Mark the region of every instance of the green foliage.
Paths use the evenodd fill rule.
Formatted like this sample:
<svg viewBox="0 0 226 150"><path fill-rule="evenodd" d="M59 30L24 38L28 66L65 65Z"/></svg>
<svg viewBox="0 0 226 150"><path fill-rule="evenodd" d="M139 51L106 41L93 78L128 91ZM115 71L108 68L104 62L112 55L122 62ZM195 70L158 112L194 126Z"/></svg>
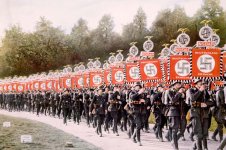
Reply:
<svg viewBox="0 0 226 150"><path fill-rule="evenodd" d="M193 17L188 17L183 7L175 6L174 10L168 9L160 11L157 16L151 27L147 28L147 17L142 8L139 8L131 23L124 25L123 28L122 34L120 35L114 31L114 23L113 18L109 15L104 15L100 20L96 29L90 30L88 27L87 21L81 18L77 22L73 27L70 34L65 34L60 27L54 27L50 21L43 17L36 23L36 27L34 32L30 33L23 32L20 26L15 25L6 30L5 35L2 41L2 46L0 49L0 77L19 75L26 75L34 73L56 69L68 64L75 64L82 61L86 63L89 58L101 57L101 61L108 59L110 52L114 52L119 49L123 49L126 57L129 47L129 43L136 41L139 50L143 50L144 37L148 35L153 35L154 51L157 55L161 50L164 43L169 43L171 39L175 39L179 33L177 32L179 28L188 28L191 39L190 46L193 46L199 38L198 31L203 26L199 23L205 19L211 19L213 22L210 26L215 29L219 29L218 33L221 39L220 48L226 43L226 13L220 5L220 0L204 0L203 4Z"/></svg>

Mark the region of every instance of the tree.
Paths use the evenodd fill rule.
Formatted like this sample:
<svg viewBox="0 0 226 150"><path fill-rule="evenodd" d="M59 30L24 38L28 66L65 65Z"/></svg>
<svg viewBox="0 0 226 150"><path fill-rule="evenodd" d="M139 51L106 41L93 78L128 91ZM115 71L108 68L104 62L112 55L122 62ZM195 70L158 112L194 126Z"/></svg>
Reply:
<svg viewBox="0 0 226 150"><path fill-rule="evenodd" d="M202 6L193 17L194 19L193 25L197 26L198 31L203 25L200 24L201 21L207 19L207 20L211 20L214 22L211 24L209 24L212 28L217 29L219 29L218 35L220 36L221 40L219 46L223 46L224 42L225 44L226 39L225 34L226 36L226 30L225 25L226 19L225 15L223 11L223 9L220 5L220 0L204 0L204 2ZM200 40L198 37L196 40Z"/></svg>
<svg viewBox="0 0 226 150"><path fill-rule="evenodd" d="M163 47L161 46L166 43L170 43L170 40L175 39L177 38L178 32L177 32L179 28L184 28L188 27L189 29L189 18L186 14L183 8L176 6L172 12L170 9L168 9L162 10L157 16L150 30L151 30L151 34L153 37L153 41L155 44L154 50L158 53L160 52Z"/></svg>
<svg viewBox="0 0 226 150"><path fill-rule="evenodd" d="M89 46L90 39L89 34L90 34L89 31L87 24L87 23L88 22L81 18L81 19L78 20L77 24L73 25L75 26L73 27L69 37L69 41L68 45L70 45L71 50L76 53L80 54L82 60L87 58L87 53Z"/></svg>

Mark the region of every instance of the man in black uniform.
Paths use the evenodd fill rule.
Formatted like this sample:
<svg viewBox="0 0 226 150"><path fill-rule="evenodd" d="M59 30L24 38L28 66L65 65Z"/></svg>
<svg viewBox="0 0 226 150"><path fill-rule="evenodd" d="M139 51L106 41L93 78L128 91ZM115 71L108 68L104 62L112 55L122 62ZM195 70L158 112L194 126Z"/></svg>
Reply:
<svg viewBox="0 0 226 150"><path fill-rule="evenodd" d="M203 80L197 80L193 83L195 83L195 87L190 91L191 93L191 102L192 102L190 114L191 118L194 135L195 141L193 146L193 150L194 149L202 150L202 142L205 150L209 149L207 147L208 127L209 125L209 114L210 110L208 109L214 104L210 101L210 97L206 89L207 88L202 81Z"/></svg>
<svg viewBox="0 0 226 150"><path fill-rule="evenodd" d="M72 99L69 89L66 89L62 95L62 100L61 100L63 111L63 119L64 117L63 122L66 126L67 124L67 118L69 118L69 113L72 106Z"/></svg>
<svg viewBox="0 0 226 150"><path fill-rule="evenodd" d="M216 92L217 90L216 95L216 105L215 110L213 115L216 121L218 126L217 127L212 136L212 139L216 141L218 140L216 140L216 136L219 132L220 141L224 140L223 139L223 126L225 114L225 99L224 92L222 87L217 87Z"/></svg>
<svg viewBox="0 0 226 150"><path fill-rule="evenodd" d="M109 102L110 106L109 104L108 110L110 111L111 116L113 119L113 133L116 133L116 136L119 136L117 127L118 119L118 112L120 109L121 104L120 97L119 89L120 88L114 87L114 93L112 94L110 99Z"/></svg>
<svg viewBox="0 0 226 150"><path fill-rule="evenodd" d="M84 99L83 106L84 104L83 108L84 106L84 111L87 125L88 125L89 128L90 126L90 121L89 110L89 106L91 102L90 100L90 96L91 92L89 91L83 91Z"/></svg>
<svg viewBox="0 0 226 150"><path fill-rule="evenodd" d="M101 138L102 136L102 132L101 127L104 121L105 115L107 112L107 107L106 102L103 96L102 89L100 88L99 87L97 95L95 95L90 105L90 115L92 111L93 113L94 111L96 118L97 116L97 127L96 131L100 136Z"/></svg>
<svg viewBox="0 0 226 150"><path fill-rule="evenodd" d="M158 138L162 143L163 141L162 135L163 121L163 113L162 115L163 110L162 95L164 89L163 89L162 85L158 85L157 89L157 93L155 94L154 94L152 102L153 108L153 113L155 117L156 127L155 132L156 138Z"/></svg>
<svg viewBox="0 0 226 150"><path fill-rule="evenodd" d="M132 138L135 143L136 141L136 137L137 139L137 140L140 146L142 146L140 137L140 133L142 126L142 112L141 112L143 108L142 107L145 102L145 101L146 100L142 99L142 95L144 92L144 87L143 89L140 83L136 83L134 87L134 89L131 94L132 106L133 114L136 127L136 129L134 131Z"/></svg>
<svg viewBox="0 0 226 150"><path fill-rule="evenodd" d="M79 122L81 121L81 113L82 107L81 109L82 105L81 104L83 99L83 95L81 90L77 91L79 92L73 92L73 116L74 114L73 119L75 124L76 123L76 121L79 126Z"/></svg>
<svg viewBox="0 0 226 150"><path fill-rule="evenodd" d="M166 96L167 98L167 104L169 109L167 114L169 123L169 132L171 136L172 134L172 145L175 150L178 150L178 137L177 137L179 125L180 125L180 110L179 108L180 100L182 96L183 91L181 87L181 82L173 82L172 87L174 87L170 89Z"/></svg>

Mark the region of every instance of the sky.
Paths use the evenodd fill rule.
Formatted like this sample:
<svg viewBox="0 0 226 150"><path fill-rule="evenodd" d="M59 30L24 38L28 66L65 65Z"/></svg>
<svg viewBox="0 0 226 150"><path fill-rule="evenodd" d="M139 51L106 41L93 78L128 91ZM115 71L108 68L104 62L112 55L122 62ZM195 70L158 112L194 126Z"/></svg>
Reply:
<svg viewBox="0 0 226 150"><path fill-rule="evenodd" d="M131 22L139 7L143 8L147 16L148 27L150 27L155 19L159 11L168 8L173 9L177 5L184 7L186 12L188 16L192 16L201 6L203 0L0 0L0 38L4 36L4 32L10 25L19 24L25 32L31 32L34 30L36 22L40 19L40 16L44 16L53 23L54 26L60 26L62 30L66 33L70 33L71 29L76 22L80 18L87 20L89 28L92 29L97 28L98 22L104 14L109 14L113 17L115 26L114 31L121 33L123 25L125 25ZM221 0L221 5L226 11L226 0Z"/></svg>

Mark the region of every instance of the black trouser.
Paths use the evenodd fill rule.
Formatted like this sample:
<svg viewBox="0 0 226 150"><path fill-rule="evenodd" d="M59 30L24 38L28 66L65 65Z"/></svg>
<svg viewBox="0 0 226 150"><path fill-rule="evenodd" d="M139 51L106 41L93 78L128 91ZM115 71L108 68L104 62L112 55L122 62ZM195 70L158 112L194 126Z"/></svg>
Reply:
<svg viewBox="0 0 226 150"><path fill-rule="evenodd" d="M140 131L142 127L142 114L140 112L136 112L134 113L134 117L135 121L134 119L136 126L136 128L133 134L133 138L136 137L137 137L137 141L140 142L141 142L140 135Z"/></svg>
<svg viewBox="0 0 226 150"><path fill-rule="evenodd" d="M123 131L123 127L126 132L127 130L127 119L128 121L126 112L122 112L122 116L121 121L122 119L121 124L121 128Z"/></svg>
<svg viewBox="0 0 226 150"><path fill-rule="evenodd" d="M172 133L172 137L173 147L176 149L178 149L178 137L177 137L179 125L180 123L180 117L178 116L169 116L169 133Z"/></svg>
<svg viewBox="0 0 226 150"><path fill-rule="evenodd" d="M97 132L101 134L102 136L102 132L101 127L104 122L105 115L103 114L97 114Z"/></svg>
<svg viewBox="0 0 226 150"><path fill-rule="evenodd" d="M145 117L145 121L144 124L145 130L149 130L149 119L151 112L150 110L147 110Z"/></svg>
<svg viewBox="0 0 226 150"><path fill-rule="evenodd" d="M38 116L41 108L41 104L39 103L36 104L37 112L37 114Z"/></svg>
<svg viewBox="0 0 226 150"><path fill-rule="evenodd" d="M113 117L113 132L119 133L118 132L117 126L118 120L118 111L112 111L110 112L112 119Z"/></svg>
<svg viewBox="0 0 226 150"><path fill-rule="evenodd" d="M223 150L226 145L226 136L221 142L218 148L216 149L219 150Z"/></svg>
<svg viewBox="0 0 226 150"><path fill-rule="evenodd" d="M187 120L186 121L186 116L182 116L180 120L180 128L179 132L177 136L178 140L182 137L184 137L184 133L186 128Z"/></svg>
<svg viewBox="0 0 226 150"><path fill-rule="evenodd" d="M89 108L85 106L84 107L84 111L86 119L87 126L88 125L90 125L90 119L89 112Z"/></svg>
<svg viewBox="0 0 226 150"><path fill-rule="evenodd" d="M73 110L73 119L75 123L77 120L78 125L81 119L80 116L81 118L80 111L78 110L79 109L74 107Z"/></svg>
<svg viewBox="0 0 226 150"><path fill-rule="evenodd" d="M105 122L105 130L109 131L109 122L111 121L112 117L111 118L111 113L108 111L106 115Z"/></svg>
<svg viewBox="0 0 226 150"><path fill-rule="evenodd" d="M52 116L55 117L56 113L57 106L54 104L52 104Z"/></svg>
<svg viewBox="0 0 226 150"><path fill-rule="evenodd" d="M66 106L63 106L63 118L64 116L63 123L66 124L67 124L67 119L69 116L69 114L70 108Z"/></svg>
<svg viewBox="0 0 226 150"><path fill-rule="evenodd" d="M130 135L131 137L134 132L135 126L136 126L134 118L134 116L130 114L131 115L128 115L129 131L129 133L128 131L129 137ZM135 137L134 136L134 138L135 138Z"/></svg>
<svg viewBox="0 0 226 150"><path fill-rule="evenodd" d="M203 145L206 150L207 148L207 144L208 130L209 122L209 118L193 117L192 120L192 124L195 140L193 147L195 148L195 146L198 150L202 150L202 143L203 141Z"/></svg>
<svg viewBox="0 0 226 150"><path fill-rule="evenodd" d="M163 120L161 112L157 112L155 113L154 111L156 126L155 133L157 138L161 138L162 140L162 129L163 125L162 127L163 121Z"/></svg>

